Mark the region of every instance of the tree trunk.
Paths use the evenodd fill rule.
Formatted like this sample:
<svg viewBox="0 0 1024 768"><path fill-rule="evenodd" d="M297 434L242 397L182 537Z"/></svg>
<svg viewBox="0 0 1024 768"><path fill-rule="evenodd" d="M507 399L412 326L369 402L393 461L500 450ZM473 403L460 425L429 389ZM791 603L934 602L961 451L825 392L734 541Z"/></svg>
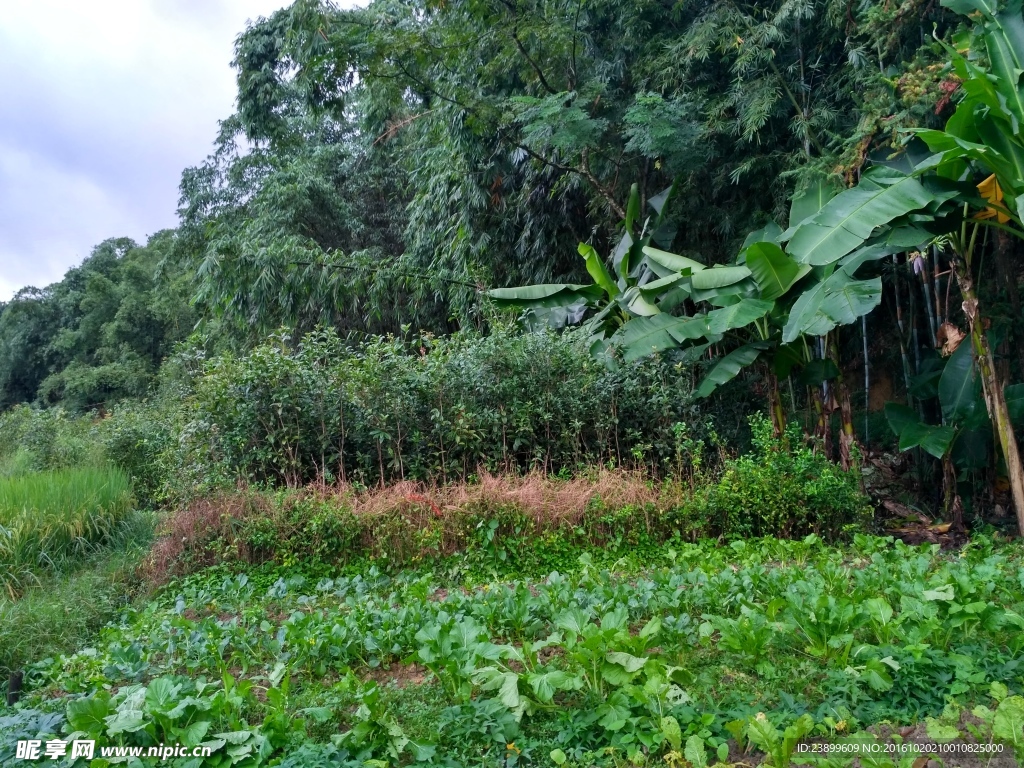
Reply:
<svg viewBox="0 0 1024 768"><path fill-rule="evenodd" d="M974 289L972 276L967 265L959 255L955 255L952 264L963 299L963 309L969 323L971 340L976 362L982 383L984 398L988 414L995 428L1006 465L1009 483L1017 517L1019 532L1024 536L1024 474L1016 438L1009 414L1002 382L999 380L980 314L978 300Z"/></svg>
<svg viewBox="0 0 1024 768"><path fill-rule="evenodd" d="M768 391L769 408L775 436L780 436L785 432L786 422L786 416L782 401L778 378L775 372L769 365L766 369L766 379Z"/></svg>
<svg viewBox="0 0 1024 768"><path fill-rule="evenodd" d="M839 450L840 464L844 470L850 470L854 465L854 453L855 435L852 417L852 407L849 389L843 377L840 365L836 331L831 334L829 349L829 354L838 371L834 384L835 393L840 414Z"/></svg>

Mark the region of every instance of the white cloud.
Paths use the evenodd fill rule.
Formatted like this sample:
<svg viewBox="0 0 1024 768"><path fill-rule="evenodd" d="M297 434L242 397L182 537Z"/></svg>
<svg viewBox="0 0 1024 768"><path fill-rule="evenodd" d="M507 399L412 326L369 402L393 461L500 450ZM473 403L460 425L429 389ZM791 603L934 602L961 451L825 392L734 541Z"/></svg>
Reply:
<svg viewBox="0 0 1024 768"><path fill-rule="evenodd" d="M182 169L201 162L211 149L218 121L232 114L235 96L234 71L229 67L235 38L251 20L289 4L282 0L6 0L0 21L0 103L4 106L0 128L0 301L28 283L41 286L60 279L66 269L81 261L97 243L109 237L128 236L141 241L150 233L176 224L177 187Z"/></svg>

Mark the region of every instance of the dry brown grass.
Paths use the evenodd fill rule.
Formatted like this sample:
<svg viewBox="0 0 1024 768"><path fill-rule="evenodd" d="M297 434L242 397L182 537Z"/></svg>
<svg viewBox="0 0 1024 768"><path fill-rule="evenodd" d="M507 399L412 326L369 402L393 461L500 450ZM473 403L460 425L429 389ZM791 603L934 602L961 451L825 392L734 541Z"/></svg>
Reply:
<svg viewBox="0 0 1024 768"><path fill-rule="evenodd" d="M170 514L145 566L145 579L152 585L224 561L254 563L268 560L281 551L255 547L247 532L259 524L284 546L299 550L298 554L315 553L342 560L354 554L387 555L392 562L404 562L420 557L448 555L465 547L479 519L514 514L519 521L526 519L535 534L565 527L585 526L590 536L599 540L614 527L599 520L607 510L641 509L643 524L650 530L650 515L679 506L685 499L685 490L677 484L655 482L643 473L623 470L601 470L571 480L558 480L536 473L518 476L479 473L479 482L431 486L410 481L360 491L348 485L312 485L275 496L241 488L234 492L196 501ZM310 508L328 516L351 540L343 547L322 528L309 530ZM318 547L332 547L330 552L319 552Z"/></svg>

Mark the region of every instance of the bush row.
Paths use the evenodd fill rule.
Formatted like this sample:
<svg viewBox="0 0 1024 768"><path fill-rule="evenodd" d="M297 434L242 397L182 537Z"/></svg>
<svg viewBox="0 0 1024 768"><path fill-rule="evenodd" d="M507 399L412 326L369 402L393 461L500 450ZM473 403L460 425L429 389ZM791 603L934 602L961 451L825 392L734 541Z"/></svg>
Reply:
<svg viewBox="0 0 1024 768"><path fill-rule="evenodd" d="M827 540L838 540L868 524L872 509L858 488L856 477L820 457L790 435L773 439L769 422L758 417L754 419L755 451L727 461L717 481L700 472L689 482L672 479L656 482L637 472L603 470L567 481L542 475L482 477L475 483L432 487L410 482L357 492L350 486L316 486L272 492L250 489L197 500L170 515L148 565L150 579L157 582L219 563L265 563L340 566L372 560L397 569L450 558L477 569L514 573L569 569L580 550L595 550L605 559L660 548L666 541L771 536L794 538L814 533Z"/></svg>

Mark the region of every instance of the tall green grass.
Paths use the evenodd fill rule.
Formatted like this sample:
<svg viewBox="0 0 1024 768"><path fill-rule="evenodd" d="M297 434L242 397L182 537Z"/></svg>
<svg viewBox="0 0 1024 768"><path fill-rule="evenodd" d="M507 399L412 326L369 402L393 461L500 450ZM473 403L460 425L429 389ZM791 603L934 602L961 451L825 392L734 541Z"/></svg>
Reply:
<svg viewBox="0 0 1024 768"><path fill-rule="evenodd" d="M116 538L133 511L129 477L118 468L82 468L36 473L0 479L0 588L13 598L41 573L62 570L71 561L82 557Z"/></svg>

